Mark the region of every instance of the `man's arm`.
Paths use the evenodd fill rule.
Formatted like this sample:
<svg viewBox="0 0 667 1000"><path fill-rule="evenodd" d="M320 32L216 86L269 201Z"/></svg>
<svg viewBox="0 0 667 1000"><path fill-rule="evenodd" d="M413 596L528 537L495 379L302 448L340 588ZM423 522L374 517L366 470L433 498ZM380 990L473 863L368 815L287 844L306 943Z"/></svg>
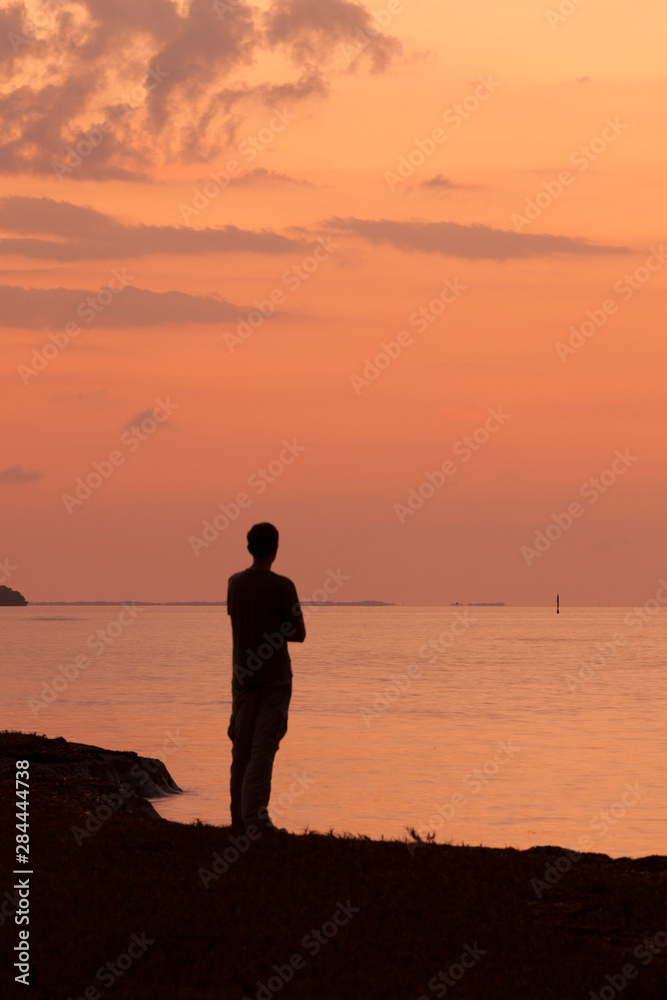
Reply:
<svg viewBox="0 0 667 1000"><path fill-rule="evenodd" d="M298 614L293 614L293 624L295 628L295 634L288 639L288 641L301 643L305 641L306 633L304 620L298 603L295 607L299 609Z"/></svg>
<svg viewBox="0 0 667 1000"><path fill-rule="evenodd" d="M296 590L293 583L291 587L292 593L290 598L291 602L290 620L295 630L293 635L289 637L287 641L303 643L306 637L305 625L302 612Z"/></svg>

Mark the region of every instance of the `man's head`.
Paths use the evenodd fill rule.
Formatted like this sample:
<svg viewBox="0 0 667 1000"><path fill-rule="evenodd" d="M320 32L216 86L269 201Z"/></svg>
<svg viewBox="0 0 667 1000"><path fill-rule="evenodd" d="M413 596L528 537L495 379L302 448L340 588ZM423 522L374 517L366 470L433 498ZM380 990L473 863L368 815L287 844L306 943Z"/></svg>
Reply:
<svg viewBox="0 0 667 1000"><path fill-rule="evenodd" d="M277 551L279 538L278 531L275 526L267 522L263 522L254 525L249 531L247 535L248 549L252 556L257 560L265 560L274 557Z"/></svg>

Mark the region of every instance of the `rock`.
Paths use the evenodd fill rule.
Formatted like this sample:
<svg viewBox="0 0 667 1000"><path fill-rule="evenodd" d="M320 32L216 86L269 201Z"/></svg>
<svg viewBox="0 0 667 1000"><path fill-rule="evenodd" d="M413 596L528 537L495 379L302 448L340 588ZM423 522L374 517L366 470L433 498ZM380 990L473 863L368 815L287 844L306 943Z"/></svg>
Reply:
<svg viewBox="0 0 667 1000"><path fill-rule="evenodd" d="M30 761L31 766L64 776L74 774L106 780L117 786L126 785L133 789L137 795L147 799L182 793L164 764L159 759L143 757L132 751L114 751L87 744L69 742L61 737L50 739L42 736L14 733L1 735L11 737L11 756L6 755L7 748L4 739L0 739L0 768L14 767L17 758L21 757Z"/></svg>

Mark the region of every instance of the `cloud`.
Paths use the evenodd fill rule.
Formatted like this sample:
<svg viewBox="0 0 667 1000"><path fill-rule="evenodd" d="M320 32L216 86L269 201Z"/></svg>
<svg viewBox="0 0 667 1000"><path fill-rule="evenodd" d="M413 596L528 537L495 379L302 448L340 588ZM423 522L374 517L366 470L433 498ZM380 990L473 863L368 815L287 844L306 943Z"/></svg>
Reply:
<svg viewBox="0 0 667 1000"><path fill-rule="evenodd" d="M148 420L156 424L156 428L165 428L173 426L167 418L161 418L159 422L155 421L156 406L148 408L131 418L123 425L122 429L130 431L138 427L140 428L143 421Z"/></svg>
<svg viewBox="0 0 667 1000"><path fill-rule="evenodd" d="M402 53L402 46L399 40L380 31L372 15L362 4L343 0L277 0L265 16L267 39L272 46L281 45L287 46L296 61L319 61L333 42L339 47L347 46L342 61L350 65L365 57L370 60L372 70L377 72L385 70L396 56Z"/></svg>
<svg viewBox="0 0 667 1000"><path fill-rule="evenodd" d="M437 188L456 189L463 187L463 185L459 185L452 182L450 179L439 173L431 178L421 181L419 185L421 187Z"/></svg>
<svg viewBox="0 0 667 1000"><path fill-rule="evenodd" d="M11 196L0 199L0 226L5 232L25 234L19 237L4 237L0 243L0 254L64 261L100 259L128 259L154 254L176 254L237 253L280 254L305 251L310 245L303 240L289 238L269 230L256 232L229 225L224 227L196 229L186 226L127 225L91 207L78 205L45 197L39 198Z"/></svg>
<svg viewBox="0 0 667 1000"><path fill-rule="evenodd" d="M15 465L0 471L0 485L8 485L21 484L39 480L44 477L44 473L34 470L25 470L22 465Z"/></svg>
<svg viewBox="0 0 667 1000"><path fill-rule="evenodd" d="M379 31L366 6L345 0L275 0L265 12L245 0L189 0L183 4L168 0L50 0L48 5L15 0L0 11L0 34L5 48L0 81L0 172L57 176L57 163L65 164L66 176L75 179L151 179L160 166L214 161L218 155L231 149L240 125L259 114L270 115L277 102L298 102L327 95L330 76L345 69L334 65L339 46L346 41L355 46L354 65L367 63L372 71L383 71L402 50L399 41ZM90 148L79 156L75 149L83 140ZM270 67L262 78L262 65Z"/></svg>
<svg viewBox="0 0 667 1000"><path fill-rule="evenodd" d="M71 321L83 328L87 325L108 328L124 328L161 326L166 324L213 323L236 319L240 311L239 307L219 297L192 295L178 291L156 292L128 285L117 293L110 303L97 311L90 307L89 300L96 300L99 290L22 288L16 286L0 285L0 311L5 327L27 328L62 327Z"/></svg>
<svg viewBox="0 0 667 1000"><path fill-rule="evenodd" d="M448 222L373 220L333 217L324 224L338 232L347 232L374 245L388 244L406 252L434 253L468 259L487 259L502 260L553 255L558 253L582 255L630 253L630 248L622 246L596 245L580 239L548 234L530 234L498 229L480 224L465 225Z"/></svg>
<svg viewBox="0 0 667 1000"><path fill-rule="evenodd" d="M407 185L402 193L407 196L413 196L416 194L422 196L427 195L442 199L460 191L468 191L473 189L473 185L469 185L456 183L442 173L438 173L432 177L423 180L413 185Z"/></svg>
<svg viewBox="0 0 667 1000"><path fill-rule="evenodd" d="M252 170L241 176L232 178L230 184L236 186L255 185L272 186L270 187L285 186L314 187L316 186L306 179L294 178L281 172L260 167Z"/></svg>

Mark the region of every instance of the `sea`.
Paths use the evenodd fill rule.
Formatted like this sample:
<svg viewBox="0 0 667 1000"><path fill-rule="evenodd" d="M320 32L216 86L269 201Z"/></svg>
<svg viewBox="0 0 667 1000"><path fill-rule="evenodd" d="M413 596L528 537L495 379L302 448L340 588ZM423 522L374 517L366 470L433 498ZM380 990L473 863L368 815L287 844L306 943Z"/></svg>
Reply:
<svg viewBox="0 0 667 1000"><path fill-rule="evenodd" d="M274 822L293 832L309 830L412 841L412 833L444 843L524 848L542 844L630 857L667 853L667 643L664 611L658 607L620 608L514 607L315 607L307 607L307 642L291 645L294 680L288 732L275 759L271 812ZM4 706L0 726L160 758L184 793L153 801L162 816L183 823L229 824L231 638L226 607L126 605L0 607L0 673Z"/></svg>

